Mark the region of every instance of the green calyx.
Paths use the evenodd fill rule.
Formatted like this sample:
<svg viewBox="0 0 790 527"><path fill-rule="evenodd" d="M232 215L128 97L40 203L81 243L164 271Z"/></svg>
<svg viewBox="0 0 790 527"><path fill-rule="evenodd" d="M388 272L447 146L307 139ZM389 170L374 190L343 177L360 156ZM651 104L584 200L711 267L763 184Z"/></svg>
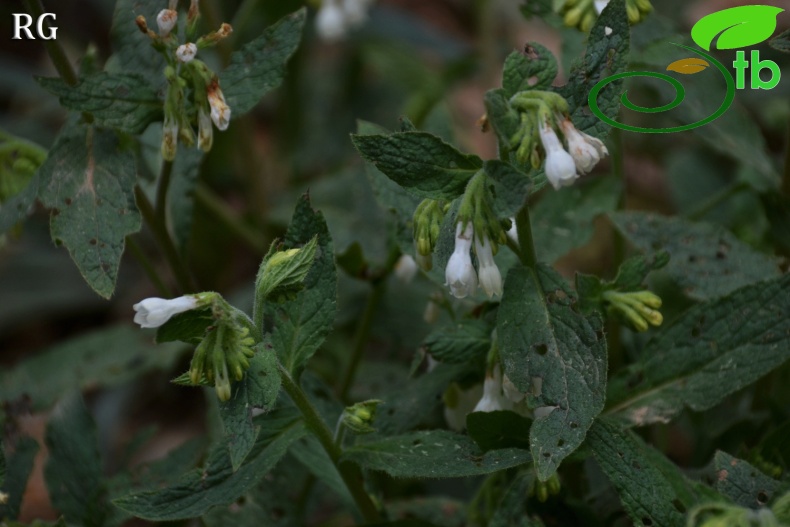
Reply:
<svg viewBox="0 0 790 527"><path fill-rule="evenodd" d="M359 402L345 408L341 420L343 426L357 434L365 434L377 431L372 426L376 413L377 408L383 401L373 399Z"/></svg>
<svg viewBox="0 0 790 527"><path fill-rule="evenodd" d="M259 268L255 283L256 299L263 301L267 299L284 300L291 297L303 287L303 283L314 261L318 245L317 237L313 237L304 247L285 250L277 250L277 240L273 243L268 253L264 258Z"/></svg>
<svg viewBox="0 0 790 527"><path fill-rule="evenodd" d="M507 235L502 223L496 216L492 207L492 200L486 184L487 174L482 170L476 173L470 180L462 197L458 213L457 220L464 230L471 221L476 238L488 238L491 244L493 255L497 252L498 246L507 243Z"/></svg>
<svg viewBox="0 0 790 527"><path fill-rule="evenodd" d="M249 367L249 359L253 357L255 352L255 341L249 334L249 329L231 320L224 320L208 329L203 339L197 347L193 356L188 374L191 385L214 384L218 398L223 401L229 400L231 396L231 380L242 381L245 372Z"/></svg>
<svg viewBox="0 0 790 527"><path fill-rule="evenodd" d="M662 303L661 298L647 290L628 292L619 292L615 290L608 290L603 293L602 297L610 313L614 314L637 331L645 331L651 326L660 326L663 322L663 317L658 309Z"/></svg>
<svg viewBox="0 0 790 527"><path fill-rule="evenodd" d="M413 216L413 236L417 252L429 266L426 270L430 270L430 257L438 241L442 221L443 221L445 210L443 203L437 200L425 199L417 206Z"/></svg>
<svg viewBox="0 0 790 527"><path fill-rule="evenodd" d="M556 116L569 115L569 106L567 101L557 93L539 90L526 90L515 94L509 101L510 106L519 113L520 121L519 129L510 139L508 145L509 149L515 152L516 160L523 165L529 164L534 168L539 168L543 160L541 153L542 146L539 137L539 128L547 124L557 129Z"/></svg>

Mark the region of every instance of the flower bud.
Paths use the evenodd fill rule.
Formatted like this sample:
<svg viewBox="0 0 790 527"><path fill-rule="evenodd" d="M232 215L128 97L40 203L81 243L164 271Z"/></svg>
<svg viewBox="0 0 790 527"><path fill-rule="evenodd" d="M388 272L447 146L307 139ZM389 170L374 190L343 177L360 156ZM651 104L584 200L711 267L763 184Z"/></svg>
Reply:
<svg viewBox="0 0 790 527"><path fill-rule="evenodd" d="M198 146L202 151L207 152L211 150L213 142L213 128L210 115L206 108L201 105L198 109Z"/></svg>
<svg viewBox="0 0 790 527"><path fill-rule="evenodd" d="M154 297L145 299L133 306L135 313L134 322L138 324L143 328L154 328L162 326L174 315L195 309L200 305L197 299L194 295L187 295L168 300Z"/></svg>
<svg viewBox="0 0 790 527"><path fill-rule="evenodd" d="M197 46L193 43L187 43L179 46L176 51L176 56L179 62L183 63L187 63L192 61L195 57L197 52Z"/></svg>
<svg viewBox="0 0 790 527"><path fill-rule="evenodd" d="M231 115L231 111L225 100L224 96L219 86L219 81L215 78L207 87L207 95L210 108L210 115L212 120L217 128L222 131L227 130Z"/></svg>
<svg viewBox="0 0 790 527"><path fill-rule="evenodd" d="M164 38L169 36L169 35L176 25L178 16L177 11L169 9L162 9L157 16L157 23L159 30L159 35Z"/></svg>
<svg viewBox="0 0 790 527"><path fill-rule="evenodd" d="M371 426L375 418L377 407L384 401L378 400L366 400L345 408L342 417L342 423L350 430L358 434L363 434L375 432L375 429Z"/></svg>

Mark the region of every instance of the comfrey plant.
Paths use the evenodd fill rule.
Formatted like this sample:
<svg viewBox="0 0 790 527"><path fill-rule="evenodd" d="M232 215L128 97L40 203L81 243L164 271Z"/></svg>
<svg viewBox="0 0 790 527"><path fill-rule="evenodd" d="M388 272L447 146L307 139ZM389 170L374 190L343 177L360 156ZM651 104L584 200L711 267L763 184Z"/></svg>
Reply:
<svg viewBox="0 0 790 527"><path fill-rule="evenodd" d="M458 149L443 101L482 56L488 61L498 48L481 22L485 52L451 60L457 49L441 50L442 75L387 40L398 34L436 47L451 37L427 38L424 21L395 17L392 27L374 24L342 45L326 46L362 23L373 5L369 0L324 0L300 9L299 2L118 0L111 32L113 55L104 63L89 52L76 72L56 40L47 47L59 77L36 79L71 112L49 151L8 134L0 135L0 223L7 248L15 246L25 215L48 208L52 239L66 248L90 288L116 304L100 320L121 319L16 364L0 378L6 436L0 454L0 524L115 527L133 521L214 527L353 525L455 527L618 525L697 527L790 526L787 362L790 357L790 280L787 271L790 161L781 176L747 115L733 113L737 126L712 128L706 143L668 133L659 141L633 141L589 110L589 94L601 82L653 58L671 23L640 24L654 9L648 0L529 0L521 11L541 14L568 37L567 55L584 38L585 51L561 77L554 55L534 41L505 57L499 85L480 100L480 146L490 139L489 158ZM668 191L650 187L637 169L668 156L668 186L678 200L676 218L635 210ZM617 77L596 91L598 109L611 119L628 120L624 83ZM336 129L353 120L334 109L395 117L395 98L407 109L396 131L362 120L350 139ZM148 442L196 436L152 462ZM32 512L31 490L43 479L52 510ZM41 438L24 415L53 408ZM47 445L42 478L30 478L39 445ZM51 327L71 334L77 308L70 310ZM289 88L244 118L284 78ZM656 87L635 82L627 90L654 98ZM469 14L487 20L489 4L477 1ZM126 434L150 419L166 429ZM702 107L714 87L686 95ZM277 174L277 189L260 186L268 170ZM124 252L135 258L127 272L118 273ZM24 1L32 16L41 15L38 1ZM677 140L690 148L656 152ZM10 294L7 309L29 305ZM449 486L423 480L465 478ZM741 32L761 21L721 29ZM773 44L789 50L787 35Z"/></svg>

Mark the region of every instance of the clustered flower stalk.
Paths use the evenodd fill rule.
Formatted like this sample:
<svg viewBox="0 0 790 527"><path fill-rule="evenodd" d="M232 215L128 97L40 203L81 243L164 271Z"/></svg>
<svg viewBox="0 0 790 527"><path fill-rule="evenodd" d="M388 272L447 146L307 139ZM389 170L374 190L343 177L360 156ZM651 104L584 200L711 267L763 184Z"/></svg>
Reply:
<svg viewBox="0 0 790 527"><path fill-rule="evenodd" d="M661 298L648 290L629 292L621 292L613 290L603 292L603 298L610 313L615 315L637 331L645 331L651 326L660 326L663 322L663 317L658 310L662 304Z"/></svg>
<svg viewBox="0 0 790 527"><path fill-rule="evenodd" d="M494 258L499 246L507 243L507 234L502 221L498 220L492 209L490 193L485 184L487 176L484 171L480 171L470 179L461 201L457 218L454 250L447 264L445 271L446 284L450 287L451 294L457 298L464 298L474 293L479 285L489 298L502 295L502 277ZM478 267L476 271L471 256L472 247L477 258Z"/></svg>
<svg viewBox="0 0 790 527"><path fill-rule="evenodd" d="M238 311L233 308L217 293L208 292L191 295L186 295L172 299L148 298L134 305L135 314L134 321L143 328L158 328L167 323L173 316L199 309L210 308L210 317L214 320L207 328L193 355L188 376L189 383L193 385L213 384L220 400L227 401L231 396L231 380L239 381L243 379L244 373L250 366L249 360L254 356L255 340L249 335L249 328L240 322Z"/></svg>
<svg viewBox="0 0 790 527"><path fill-rule="evenodd" d="M608 4L610 0L563 0L558 5L555 1L555 11L562 16L564 24L569 27L575 27L584 32L589 32L600 14ZM654 8L649 0L626 0L626 7L629 23L633 25L643 21Z"/></svg>
<svg viewBox="0 0 790 527"><path fill-rule="evenodd" d="M604 156L608 155L608 151L602 141L578 130L573 124L569 116L569 109L567 101L556 93L538 90L530 90L517 93L510 100L510 105L520 114L521 124L518 131L510 140L509 149L514 152L518 162L531 165L537 169L545 159L545 173L548 181L556 189L573 184L580 175L589 173ZM558 133L562 134L564 142L560 140Z"/></svg>
<svg viewBox="0 0 790 527"><path fill-rule="evenodd" d="M226 130L229 124L231 112L220 86L219 78L204 62L196 58L199 50L213 46L233 32L231 26L224 22L218 30L195 39L197 24L200 15L197 0L192 0L188 12L185 32L187 41L179 44L177 1L171 0L167 9L163 9L157 16L158 33L149 29L145 17L139 16L136 21L139 29L151 39L153 47L165 57L167 64L164 73L168 83L164 106L163 136L161 146L161 152L164 160L174 161L179 141L188 147L196 144L202 151L209 151L213 143L213 132L212 123L221 131ZM187 105L186 94L190 88L193 95L191 108ZM198 126L197 142L193 127L193 122Z"/></svg>

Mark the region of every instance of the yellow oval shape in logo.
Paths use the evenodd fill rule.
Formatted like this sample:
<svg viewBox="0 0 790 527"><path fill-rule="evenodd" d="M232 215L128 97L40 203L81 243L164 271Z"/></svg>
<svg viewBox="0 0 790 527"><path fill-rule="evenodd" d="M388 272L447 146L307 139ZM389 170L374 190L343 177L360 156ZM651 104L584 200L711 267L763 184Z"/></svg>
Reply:
<svg viewBox="0 0 790 527"><path fill-rule="evenodd" d="M667 67L667 71L673 71L682 74L692 74L699 73L711 65L708 62L699 58L686 58L673 62Z"/></svg>

